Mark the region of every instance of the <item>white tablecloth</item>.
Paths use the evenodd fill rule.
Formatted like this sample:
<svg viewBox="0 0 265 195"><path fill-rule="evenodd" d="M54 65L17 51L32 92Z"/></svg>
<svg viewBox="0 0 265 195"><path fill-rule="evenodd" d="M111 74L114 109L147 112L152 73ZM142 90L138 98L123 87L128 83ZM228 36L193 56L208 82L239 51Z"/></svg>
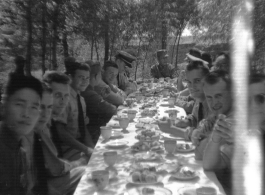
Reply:
<svg viewBox="0 0 265 195"><path fill-rule="evenodd" d="M139 140L135 139L136 131L135 123L130 123L127 129L130 132L122 135L125 136L118 140L124 140L128 141L128 146L118 149L111 149L106 147L106 142L100 137L95 149L87 166L86 172L80 181L74 194L77 195L108 194L127 195L126 190L127 189L135 186L127 181L129 174L128 169L134 161L135 157L131 151L130 146L137 142ZM199 172L199 178L194 180L186 181L180 181L173 178L169 175L166 175L163 180L164 187L170 189L174 195L178 194L178 190L183 187L188 186L198 187L203 186L211 186L216 188L219 194L225 194L223 189L213 172L204 172L202 166L202 162L194 160L194 153L182 154L177 154L173 157L168 157L165 152L161 154L167 162L177 161L190 167ZM94 184L91 180L91 172L97 170L105 170L109 170L110 174L110 182L104 191L97 192ZM118 153L118 158L117 162L114 166L114 168L109 168L104 162L103 153L111 150L116 150ZM167 115L164 111L169 109L166 102L159 102L159 112L160 116ZM186 116L185 112L182 108L174 107L179 110L178 116ZM117 121L111 120L108 125L113 125L113 123L117 123ZM121 128L117 128L113 130L121 131ZM121 109L120 112L121 112L125 109ZM178 140L179 143L183 141ZM139 106L135 109L139 109ZM138 112L137 119L139 116Z"/></svg>

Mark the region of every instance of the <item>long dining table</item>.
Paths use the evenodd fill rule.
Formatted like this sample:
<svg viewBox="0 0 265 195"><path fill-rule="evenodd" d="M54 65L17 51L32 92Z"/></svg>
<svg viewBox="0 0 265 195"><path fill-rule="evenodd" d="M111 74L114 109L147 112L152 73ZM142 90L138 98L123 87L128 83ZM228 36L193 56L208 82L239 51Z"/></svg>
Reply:
<svg viewBox="0 0 265 195"><path fill-rule="evenodd" d="M135 154L132 150L131 146L140 141L136 137L138 131L137 124L143 118L141 109L144 104L143 102L139 103L134 103L134 106L129 109L137 110L137 114L133 122L129 123L126 133L122 133L121 136L114 139L104 140L100 137L96 145L93 153L87 166L86 172L81 179L75 191L74 195L93 195L106 194L129 195L128 190L141 186L128 180L130 176L130 168L136 159ZM175 163L179 163L193 169L199 175L195 179L187 180L180 180L175 178L168 172L164 173L162 181L154 185L157 186L161 186L171 191L173 195L184 195L184 191L191 195L196 194L195 189L201 187L212 187L216 189L218 195L226 195L214 172L204 171L202 165L202 161L196 160L194 152L182 153L176 152L173 156L169 156L166 151L162 151L160 154L163 160L162 166L164 166L166 171L168 166L170 166ZM110 178L108 186L103 190L98 190L91 178L91 173L96 170L105 170L109 171L109 178ZM163 143L163 140L170 139L176 139L178 144L181 143L187 143L183 138L182 133L173 128L167 130L159 129L158 125L154 124L154 126L161 134L160 142ZM160 119L164 116L168 117L168 111L170 108L166 99L161 96L157 98L156 106L157 110L157 115ZM104 161L103 153L108 151L117 151L118 154L117 161L113 167L109 167ZM119 123L114 116L106 126L112 126L114 131L123 132L119 125ZM177 118L182 118L186 116L185 110L174 105L174 109L179 111L178 112ZM121 141L126 141L127 143L121 147L111 148L109 143L118 142ZM120 106L118 109L118 115L126 114L126 112L129 108L125 106ZM150 101L150 98L146 98L146 102Z"/></svg>

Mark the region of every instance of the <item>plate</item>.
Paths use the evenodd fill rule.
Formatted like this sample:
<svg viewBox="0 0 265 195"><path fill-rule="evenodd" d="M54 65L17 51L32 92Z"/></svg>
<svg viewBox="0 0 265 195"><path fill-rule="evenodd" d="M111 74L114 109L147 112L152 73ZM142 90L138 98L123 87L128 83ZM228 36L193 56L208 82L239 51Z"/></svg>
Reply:
<svg viewBox="0 0 265 195"><path fill-rule="evenodd" d="M118 148L127 146L128 142L126 141L112 141L108 143L106 143L106 146L113 148Z"/></svg>
<svg viewBox="0 0 265 195"><path fill-rule="evenodd" d="M142 189L146 187L151 188L155 191L154 194L155 195L172 195L172 193L169 189L162 187L157 186L153 186L147 187L149 186L144 186L142 187L132 188L128 190L127 191L129 195L145 195L142 193Z"/></svg>
<svg viewBox="0 0 265 195"><path fill-rule="evenodd" d="M161 175L157 175L157 180L153 182L148 182L150 183L144 182L145 183L141 182L135 182L132 180L132 176L130 175L127 180L128 182L133 184L140 185L153 185L159 183L163 181L163 176Z"/></svg>
<svg viewBox="0 0 265 195"><path fill-rule="evenodd" d="M182 145L185 145L185 143L181 144L177 144L176 151L177 152L185 153L192 152L195 150L195 146L191 144L187 144L190 145L190 149L182 149L178 148Z"/></svg>
<svg viewBox="0 0 265 195"><path fill-rule="evenodd" d="M161 155L157 154L156 152L150 151L151 152L147 151L147 152L145 151L143 152L136 153L135 155L134 155L137 161L158 161L162 160L162 159Z"/></svg>
<svg viewBox="0 0 265 195"><path fill-rule="evenodd" d="M171 176L176 179L178 180L185 181L192 180L199 177L199 173L195 171L194 175L190 176L182 176L184 175L179 172L175 173L171 173Z"/></svg>
<svg viewBox="0 0 265 195"><path fill-rule="evenodd" d="M186 187L181 188L178 190L178 194L181 195L197 195L197 194L196 190L202 188L206 188L211 190L214 189L216 191L216 195L220 193L217 193L218 191L215 187L209 186L201 187L197 188L193 186L188 186Z"/></svg>

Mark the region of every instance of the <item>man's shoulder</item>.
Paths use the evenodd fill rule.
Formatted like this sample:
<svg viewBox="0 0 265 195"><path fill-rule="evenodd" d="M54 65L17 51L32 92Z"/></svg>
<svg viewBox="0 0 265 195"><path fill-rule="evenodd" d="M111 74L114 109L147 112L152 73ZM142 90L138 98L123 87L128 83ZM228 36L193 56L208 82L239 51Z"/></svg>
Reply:
<svg viewBox="0 0 265 195"><path fill-rule="evenodd" d="M155 69L158 65L159 64L155 64L151 66L151 70Z"/></svg>

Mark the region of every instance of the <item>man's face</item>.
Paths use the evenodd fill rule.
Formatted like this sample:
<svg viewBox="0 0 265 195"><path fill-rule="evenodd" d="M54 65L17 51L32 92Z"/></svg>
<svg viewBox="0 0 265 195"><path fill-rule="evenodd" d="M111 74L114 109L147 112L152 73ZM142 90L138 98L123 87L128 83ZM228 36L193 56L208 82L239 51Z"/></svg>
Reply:
<svg viewBox="0 0 265 195"><path fill-rule="evenodd" d="M251 122L258 123L258 124L261 129L261 130L265 131L265 84L264 82L260 82L260 83L251 84L249 88L249 103L250 101L249 109L251 118Z"/></svg>
<svg viewBox="0 0 265 195"><path fill-rule="evenodd" d="M53 111L52 109L53 114L58 115L62 113L66 107L69 101L69 86L68 84L64 84L60 83L52 82L51 85L50 85L53 91Z"/></svg>
<svg viewBox="0 0 265 195"><path fill-rule="evenodd" d="M8 126L18 137L29 134L33 129L38 120L39 116L40 103L41 99L39 95L34 91L33 90L28 88L24 88L17 91L7 99L4 109L5 109L5 112L6 122Z"/></svg>
<svg viewBox="0 0 265 195"><path fill-rule="evenodd" d="M90 72L85 70L76 70L74 76L71 76L72 81L71 85L75 91L80 92L85 90L89 84L90 80Z"/></svg>
<svg viewBox="0 0 265 195"><path fill-rule="evenodd" d="M158 59L159 64L163 65L163 66L167 64L168 62L168 57L167 56L163 56Z"/></svg>
<svg viewBox="0 0 265 195"><path fill-rule="evenodd" d="M203 98L204 96L203 89L203 85L202 80L204 76L202 72L202 70L198 69L193 69L195 70L187 71L186 72L186 79L188 88L192 97L199 100Z"/></svg>
<svg viewBox="0 0 265 195"><path fill-rule="evenodd" d="M221 114L227 114L227 112L231 109L232 103L232 96L231 92L227 89L227 85L225 81L221 79L215 84L211 84L205 83L203 88L208 105L212 112L213 111L216 115Z"/></svg>
<svg viewBox="0 0 265 195"><path fill-rule="evenodd" d="M44 92L42 96L41 104L40 109L40 116L38 121L36 125L37 128L42 129L46 126L50 119L52 113L53 105L53 94L47 93L49 92Z"/></svg>
<svg viewBox="0 0 265 195"><path fill-rule="evenodd" d="M107 84L112 84L115 80L117 77L118 73L118 69L113 67L108 67L104 72L104 80L105 80Z"/></svg>

